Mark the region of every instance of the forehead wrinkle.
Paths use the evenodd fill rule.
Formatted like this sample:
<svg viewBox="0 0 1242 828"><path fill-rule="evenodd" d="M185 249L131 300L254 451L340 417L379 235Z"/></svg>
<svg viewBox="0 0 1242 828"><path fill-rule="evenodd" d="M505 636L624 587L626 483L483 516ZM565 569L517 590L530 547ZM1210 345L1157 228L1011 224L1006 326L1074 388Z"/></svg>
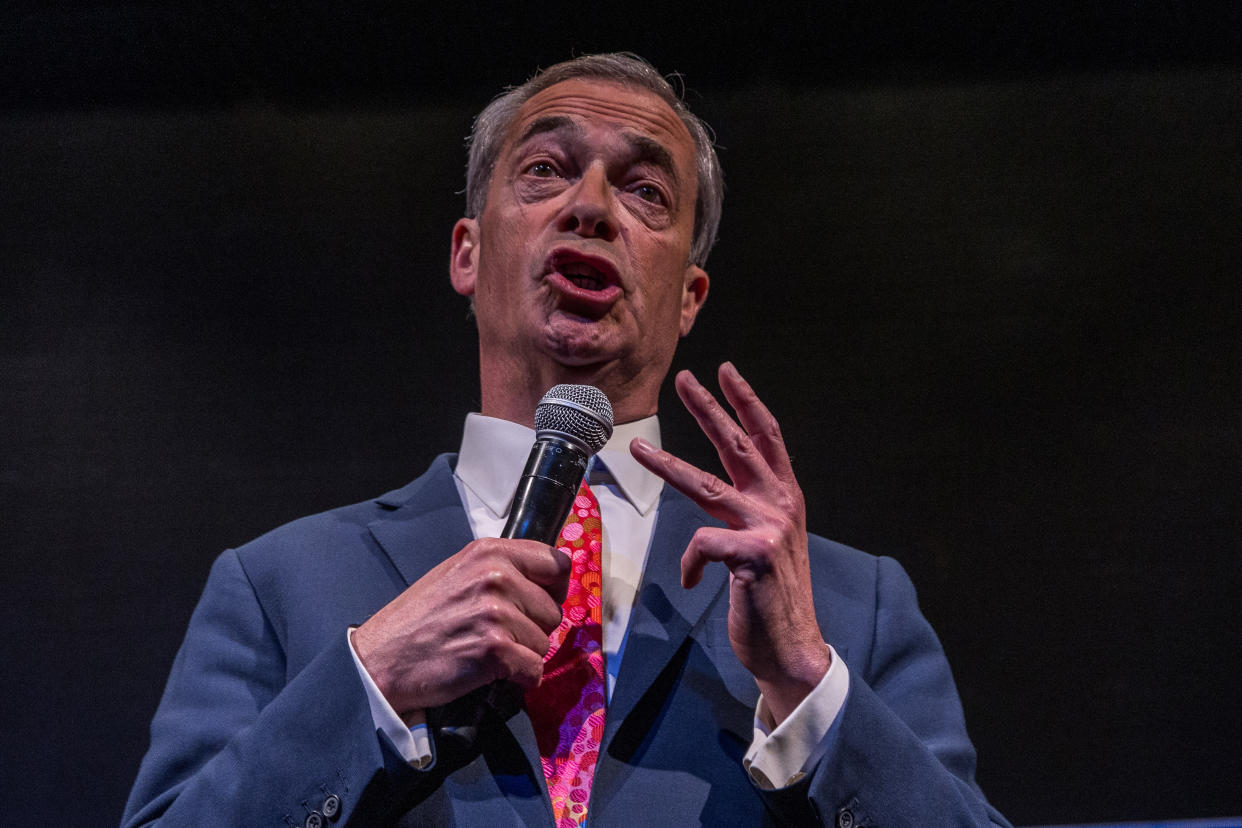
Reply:
<svg viewBox="0 0 1242 828"><path fill-rule="evenodd" d="M630 118L646 123L653 131L690 137L685 125L668 104L652 91L604 79L597 84L588 82L585 90L576 78L553 85L534 96L527 103L539 100L539 105L548 107L565 106L579 107L594 112L602 117L623 120ZM624 94L648 99L655 107L649 106L629 100L622 100L608 96L600 92L598 87L617 89Z"/></svg>
<svg viewBox="0 0 1242 828"><path fill-rule="evenodd" d="M536 136L542 134L556 132L564 132L576 137L581 136L585 131L581 124L566 116L560 115L548 115L536 119L522 134L515 145L520 146Z"/></svg>

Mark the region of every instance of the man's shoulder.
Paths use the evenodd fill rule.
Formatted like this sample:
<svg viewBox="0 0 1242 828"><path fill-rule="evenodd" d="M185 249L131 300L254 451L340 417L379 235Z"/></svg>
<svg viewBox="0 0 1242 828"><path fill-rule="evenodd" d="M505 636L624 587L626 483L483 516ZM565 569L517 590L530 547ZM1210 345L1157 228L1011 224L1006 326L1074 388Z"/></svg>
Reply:
<svg viewBox="0 0 1242 828"><path fill-rule="evenodd" d="M874 568L877 556L842 543L813 533L808 534L812 566L816 565L817 561L850 568L859 567Z"/></svg>
<svg viewBox="0 0 1242 828"><path fill-rule="evenodd" d="M443 454L436 457L424 473L409 483L375 497L299 518L279 526L235 549L243 563L280 562L291 554L304 561L314 558L319 553L330 552L365 541L370 525L376 521L391 518L402 509L434 493L442 500L446 492L455 498L456 492L452 484L452 465L455 455Z"/></svg>
<svg viewBox="0 0 1242 828"><path fill-rule="evenodd" d="M810 564L816 592L830 593L834 599L848 598L869 603L877 600L902 605L917 606L917 596L911 579L900 562L891 557L871 554L812 533L809 537Z"/></svg>

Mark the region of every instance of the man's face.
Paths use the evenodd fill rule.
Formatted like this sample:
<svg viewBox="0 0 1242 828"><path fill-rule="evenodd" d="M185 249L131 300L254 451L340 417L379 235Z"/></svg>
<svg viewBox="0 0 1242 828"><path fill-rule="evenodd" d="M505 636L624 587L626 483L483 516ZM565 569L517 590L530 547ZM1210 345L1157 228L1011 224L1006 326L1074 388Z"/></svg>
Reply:
<svg viewBox="0 0 1242 828"><path fill-rule="evenodd" d="M613 394L657 387L667 372L678 338L688 332L707 292L707 274L688 262L694 222L697 183L693 140L675 112L655 94L608 81L576 79L558 83L536 94L521 107L504 144L491 178L485 208L477 220L462 219L454 230L451 269L455 289L473 297L479 328L484 384L546 380L594 382Z"/></svg>

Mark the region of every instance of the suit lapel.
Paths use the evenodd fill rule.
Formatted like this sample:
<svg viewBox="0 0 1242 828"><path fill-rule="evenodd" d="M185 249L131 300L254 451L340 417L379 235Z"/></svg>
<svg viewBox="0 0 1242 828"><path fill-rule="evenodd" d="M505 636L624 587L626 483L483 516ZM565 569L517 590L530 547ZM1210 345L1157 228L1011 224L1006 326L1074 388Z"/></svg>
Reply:
<svg viewBox="0 0 1242 828"><path fill-rule="evenodd" d="M704 613L726 586L728 572L724 566L707 566L701 582L692 589L683 589L680 584L680 560L695 531L702 526L722 524L710 518L685 496L667 486L663 490L651 546L632 613L620 672L609 704L602 747L604 753L623 722L683 644Z"/></svg>
<svg viewBox="0 0 1242 828"><path fill-rule="evenodd" d="M408 586L418 580L436 565L457 552L472 540L473 536L453 480L449 456L440 455L426 473L407 486L380 498L378 503L393 510L391 514L370 523L367 527Z"/></svg>

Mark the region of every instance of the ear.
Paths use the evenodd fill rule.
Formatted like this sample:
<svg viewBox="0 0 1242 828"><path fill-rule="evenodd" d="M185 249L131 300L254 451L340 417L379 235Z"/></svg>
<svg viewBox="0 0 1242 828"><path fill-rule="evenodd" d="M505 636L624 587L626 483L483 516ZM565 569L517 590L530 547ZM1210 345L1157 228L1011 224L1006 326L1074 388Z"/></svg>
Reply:
<svg viewBox="0 0 1242 828"><path fill-rule="evenodd" d="M699 311L706 300L708 293L710 281L708 274L701 268L696 265L689 265L685 272L681 313L680 320L680 336L684 337L689 334Z"/></svg>
<svg viewBox="0 0 1242 828"><path fill-rule="evenodd" d="M464 296L471 296L475 293L477 275L479 230L477 219L462 218L457 221L453 229L451 242L450 273L451 282L455 291Z"/></svg>

